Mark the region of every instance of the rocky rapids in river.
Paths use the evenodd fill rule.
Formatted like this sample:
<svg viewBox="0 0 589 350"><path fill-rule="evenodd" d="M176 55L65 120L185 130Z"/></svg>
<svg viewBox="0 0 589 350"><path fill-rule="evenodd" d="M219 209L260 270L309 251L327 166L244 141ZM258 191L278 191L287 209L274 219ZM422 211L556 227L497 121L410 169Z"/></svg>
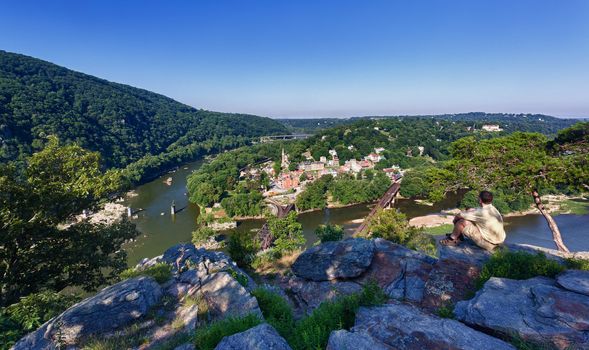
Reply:
<svg viewBox="0 0 589 350"><path fill-rule="evenodd" d="M302 253L291 267L292 273L272 286L266 285L259 286L277 291L302 315L309 313L324 301L357 292L369 281L376 281L390 299L381 306L359 308L353 328L332 331L326 349L472 349L477 350L516 349L504 339L514 337L543 344L558 349L589 349L589 271L566 270L555 278L536 277L526 280L492 278L473 296L468 294L489 253L469 244L453 247L439 247L439 258L434 258L382 239L371 240L356 238L316 245ZM146 341L137 349L154 349L181 333L193 333L199 322L199 308L207 308L209 321L253 314L264 320L258 302L251 292L258 285L224 253L197 248L192 244L179 244L167 249L162 256L142 261L134 269L141 270L158 263L170 264L172 271L171 279L161 284L146 276L128 279L106 288L68 309L19 341L12 349L79 349L89 338L123 336L128 329L143 329ZM223 338L215 349L290 349L289 345L271 325L263 323L248 330ZM550 258L562 261L565 256L557 251L522 245L511 245L509 250L541 251ZM455 305L454 319L437 317L435 310L449 304ZM176 350L195 349L192 343L177 345ZM589 252L573 254L575 258L589 259ZM154 322L147 315L159 315L160 322ZM186 303L187 298L197 298L201 303Z"/></svg>

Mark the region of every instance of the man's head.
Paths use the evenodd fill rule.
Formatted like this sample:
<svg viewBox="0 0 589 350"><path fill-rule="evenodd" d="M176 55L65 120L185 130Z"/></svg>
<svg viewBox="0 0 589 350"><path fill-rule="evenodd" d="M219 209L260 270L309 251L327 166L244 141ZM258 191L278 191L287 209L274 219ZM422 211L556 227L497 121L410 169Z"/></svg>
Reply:
<svg viewBox="0 0 589 350"><path fill-rule="evenodd" d="M479 199L482 205L483 204L491 204L493 200L493 195L491 192L487 191L481 191L479 195Z"/></svg>

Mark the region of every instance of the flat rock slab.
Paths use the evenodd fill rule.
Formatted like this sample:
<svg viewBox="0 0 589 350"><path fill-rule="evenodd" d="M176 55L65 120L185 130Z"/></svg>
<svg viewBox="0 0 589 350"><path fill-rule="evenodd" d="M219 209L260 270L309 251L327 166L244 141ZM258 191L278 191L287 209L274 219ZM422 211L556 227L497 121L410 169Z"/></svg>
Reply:
<svg viewBox="0 0 589 350"><path fill-rule="evenodd" d="M589 271L575 270L567 270L557 276L556 280L558 285L568 290L579 293L589 296Z"/></svg>
<svg viewBox="0 0 589 350"><path fill-rule="evenodd" d="M228 336L223 338L219 344L215 348L215 350L292 350L284 338L282 338L274 328L268 324L264 323L243 332Z"/></svg>
<svg viewBox="0 0 589 350"><path fill-rule="evenodd" d="M361 238L356 238L339 241L322 243L307 250L300 255L292 266L292 271L299 277L315 281L323 281L341 278L350 278L357 277L365 271L371 263L375 249L374 242Z"/></svg>
<svg viewBox="0 0 589 350"><path fill-rule="evenodd" d="M445 246L440 244L439 241L445 238L445 236L439 236L437 239L437 243L440 260L461 261L470 265L481 267L491 256L491 252L485 250L475 245L471 240L467 239L456 246Z"/></svg>
<svg viewBox="0 0 589 350"><path fill-rule="evenodd" d="M393 350L394 348L383 343L377 340L366 333L358 331L359 332L350 332L346 330L339 330L331 332L326 350L359 350L363 349L378 350Z"/></svg>
<svg viewBox="0 0 589 350"><path fill-rule="evenodd" d="M553 279L537 277L526 280L513 280L501 278L491 278L472 300L457 303L454 311L457 319L478 328L506 335L516 334L526 340L546 344L550 344L560 349L576 348L589 349L589 296L569 291L558 287Z"/></svg>
<svg viewBox="0 0 589 350"><path fill-rule="evenodd" d="M162 295L161 287L152 277L138 277L120 282L104 289L94 296L86 299L68 309L58 316L44 324L41 328L23 338L14 346L14 350L27 349L52 349L56 347L58 337L60 343L66 345L73 345L90 336L100 335L121 329L147 314L151 307L159 301Z"/></svg>
<svg viewBox="0 0 589 350"><path fill-rule="evenodd" d="M351 334L358 334L358 343L370 343L368 336L374 343L379 345L374 349L453 349L476 350L515 350L513 346L503 341L472 329L457 321L449 319L445 319L426 313L415 307L410 305L394 302L380 307L361 308L357 314L355 324L351 330ZM353 340L347 339L347 344L353 344ZM331 348L335 349L337 344L331 343ZM340 337L334 337L329 339L336 341Z"/></svg>
<svg viewBox="0 0 589 350"><path fill-rule="evenodd" d="M196 292L197 295L201 295L204 299L208 306L212 316L217 319L229 317L245 316L252 313L262 317L262 313L258 305L257 299L250 294L247 290L226 272L218 272L210 275L202 280L202 286Z"/></svg>

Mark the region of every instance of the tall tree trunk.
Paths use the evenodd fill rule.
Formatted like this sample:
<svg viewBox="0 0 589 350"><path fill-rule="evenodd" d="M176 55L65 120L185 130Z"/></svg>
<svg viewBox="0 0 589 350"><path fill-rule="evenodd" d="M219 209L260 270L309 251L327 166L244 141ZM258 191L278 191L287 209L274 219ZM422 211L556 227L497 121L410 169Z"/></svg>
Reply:
<svg viewBox="0 0 589 350"><path fill-rule="evenodd" d="M536 206L546 220L549 227L552 232L553 239L559 251L565 252L569 252L569 250L566 246L562 240L561 234L558 227L556 223L550 214L546 210L544 206L541 201L540 197L537 190L533 190L532 195Z"/></svg>

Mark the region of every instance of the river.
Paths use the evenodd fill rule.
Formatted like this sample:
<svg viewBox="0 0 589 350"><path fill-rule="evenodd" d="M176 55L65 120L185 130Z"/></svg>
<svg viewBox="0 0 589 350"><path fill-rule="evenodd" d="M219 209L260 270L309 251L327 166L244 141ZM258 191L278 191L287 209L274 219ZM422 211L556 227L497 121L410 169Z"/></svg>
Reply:
<svg viewBox="0 0 589 350"><path fill-rule="evenodd" d="M127 198L123 204L129 206L135 211L140 210L133 220L141 234L135 241L128 243L124 247L128 254L129 264L134 264L145 257L152 257L162 254L165 249L177 243L190 241L192 231L196 228L197 206L189 203L186 194L186 177L201 165L202 160L181 166L177 170L138 187L135 190L136 196ZM312 245L316 238L313 232L318 225L326 223L342 225L349 236L359 224L357 220L366 217L371 209L368 203L341 208L336 208L304 213L299 216L308 245ZM510 217L505 219L508 236L507 242L532 244L549 248L555 248L550 232L543 217L539 215L528 215L519 217ZM589 251L589 215L560 215L555 217L563 235L563 240L572 251ZM459 195L450 195L441 202L431 206L420 204L408 199L399 199L395 206L410 218L438 212L445 209L455 208L459 200ZM262 226L263 220L247 220L239 224L236 232L244 232L257 229ZM174 215L170 215L170 206L174 200L178 212ZM164 182L169 177L173 178L170 186Z"/></svg>

